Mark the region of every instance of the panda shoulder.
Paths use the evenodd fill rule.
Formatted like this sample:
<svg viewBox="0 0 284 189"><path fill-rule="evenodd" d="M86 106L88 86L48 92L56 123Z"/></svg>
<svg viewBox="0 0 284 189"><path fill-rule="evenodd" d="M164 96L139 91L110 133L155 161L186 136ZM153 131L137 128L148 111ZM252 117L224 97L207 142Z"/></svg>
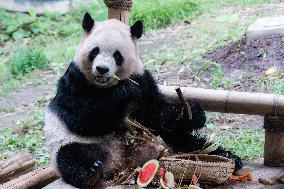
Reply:
<svg viewBox="0 0 284 189"><path fill-rule="evenodd" d="M159 90L156 82L152 74L149 70L145 69L143 73L144 74L134 76L134 77L130 79L132 79L139 84L139 88L143 90L145 94L146 93L148 94L153 93L157 93Z"/></svg>

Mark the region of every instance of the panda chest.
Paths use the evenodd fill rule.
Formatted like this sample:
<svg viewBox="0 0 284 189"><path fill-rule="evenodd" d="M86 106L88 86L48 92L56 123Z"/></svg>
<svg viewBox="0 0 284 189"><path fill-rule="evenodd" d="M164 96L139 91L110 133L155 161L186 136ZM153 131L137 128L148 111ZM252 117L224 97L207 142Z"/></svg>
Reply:
<svg viewBox="0 0 284 189"><path fill-rule="evenodd" d="M139 90L133 88L126 85L122 85L112 89L106 89L105 91L101 91L93 95L88 96L88 101L86 105L87 106L89 107L89 113L94 114L99 116L97 117L105 117L109 119L110 118L109 116L123 115L127 112L132 110L131 109L132 105L137 101L139 94Z"/></svg>

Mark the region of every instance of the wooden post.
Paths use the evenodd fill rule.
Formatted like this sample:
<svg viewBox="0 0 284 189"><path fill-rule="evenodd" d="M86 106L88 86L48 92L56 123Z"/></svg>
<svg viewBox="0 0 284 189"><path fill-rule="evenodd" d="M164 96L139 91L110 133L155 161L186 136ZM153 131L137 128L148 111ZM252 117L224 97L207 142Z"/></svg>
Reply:
<svg viewBox="0 0 284 189"><path fill-rule="evenodd" d="M108 19L117 19L126 24L128 24L129 20L129 11L125 10L114 9L112 8L108 8Z"/></svg>
<svg viewBox="0 0 284 189"><path fill-rule="evenodd" d="M282 116L265 116L264 119L265 138L264 157L264 164L268 166L284 166L284 117Z"/></svg>
<svg viewBox="0 0 284 189"><path fill-rule="evenodd" d="M105 4L108 8L108 18L111 19L117 19L126 24L128 24L129 20L129 13L131 9L132 5L132 0L104 0Z"/></svg>

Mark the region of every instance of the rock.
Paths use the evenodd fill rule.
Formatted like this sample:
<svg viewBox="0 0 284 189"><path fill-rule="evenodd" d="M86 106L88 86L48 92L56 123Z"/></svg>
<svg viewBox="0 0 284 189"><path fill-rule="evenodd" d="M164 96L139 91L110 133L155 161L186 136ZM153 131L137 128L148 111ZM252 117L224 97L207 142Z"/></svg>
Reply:
<svg viewBox="0 0 284 189"><path fill-rule="evenodd" d="M256 20L253 24L249 26L246 33L247 41L248 42L249 42L253 40L261 38L268 35L277 34L284 34L284 16L280 16L278 17L274 17L260 18Z"/></svg>

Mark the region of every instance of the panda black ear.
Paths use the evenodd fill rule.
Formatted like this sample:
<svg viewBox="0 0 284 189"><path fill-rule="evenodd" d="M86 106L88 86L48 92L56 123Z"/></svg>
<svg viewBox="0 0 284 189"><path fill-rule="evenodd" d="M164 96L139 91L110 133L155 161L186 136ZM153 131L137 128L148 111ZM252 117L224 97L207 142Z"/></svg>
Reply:
<svg viewBox="0 0 284 189"><path fill-rule="evenodd" d="M130 27L130 30L132 38L136 38L138 39L142 36L143 32L143 22L140 20L138 20L135 24Z"/></svg>
<svg viewBox="0 0 284 189"><path fill-rule="evenodd" d="M91 15L87 12L86 12L83 18L82 22L82 26L85 31L85 32L89 33L92 29L94 25L95 21L92 19Z"/></svg>

